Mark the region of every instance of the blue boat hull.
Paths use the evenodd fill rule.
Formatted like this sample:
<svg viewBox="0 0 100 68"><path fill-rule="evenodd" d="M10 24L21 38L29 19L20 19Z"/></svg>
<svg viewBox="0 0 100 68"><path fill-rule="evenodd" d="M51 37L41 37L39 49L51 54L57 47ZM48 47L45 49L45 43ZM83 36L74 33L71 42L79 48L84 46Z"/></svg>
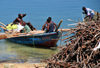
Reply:
<svg viewBox="0 0 100 68"><path fill-rule="evenodd" d="M57 42L59 39L61 35L61 33L59 32L54 32L50 33L36 34L35 35L33 34L34 35L23 36L10 38L6 39L8 40L15 43L29 45L33 45L43 47L55 47Z"/></svg>

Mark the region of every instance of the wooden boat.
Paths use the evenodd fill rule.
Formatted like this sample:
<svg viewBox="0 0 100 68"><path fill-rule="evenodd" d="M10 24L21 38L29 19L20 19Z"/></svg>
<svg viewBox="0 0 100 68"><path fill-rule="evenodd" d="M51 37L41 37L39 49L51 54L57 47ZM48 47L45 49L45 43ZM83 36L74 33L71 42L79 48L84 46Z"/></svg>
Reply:
<svg viewBox="0 0 100 68"><path fill-rule="evenodd" d="M61 35L61 32L58 31L58 32L44 33L30 34L24 34L26 35L20 34L19 36L11 37L7 38L6 40L16 43L20 44L33 45L41 47L55 47L57 42L59 39Z"/></svg>
<svg viewBox="0 0 100 68"><path fill-rule="evenodd" d="M5 39L12 42L20 44L31 45L33 45L41 47L55 47L57 42L59 39L61 35L61 32L59 32L63 30L61 29L61 30L58 29L60 26L62 22L62 20L61 20L58 25L55 31L56 32L46 33L43 31L38 31L40 30L33 31L27 34L20 33L18 34L15 33L14 35L13 32L7 32L6 34L6 32L2 35L1 33L0 37L1 35L2 37L1 36L0 39ZM1 26L1 28L6 29L5 27ZM67 30L65 29L64 29L65 32ZM69 30L68 28L67 31ZM9 34L10 33L12 34Z"/></svg>

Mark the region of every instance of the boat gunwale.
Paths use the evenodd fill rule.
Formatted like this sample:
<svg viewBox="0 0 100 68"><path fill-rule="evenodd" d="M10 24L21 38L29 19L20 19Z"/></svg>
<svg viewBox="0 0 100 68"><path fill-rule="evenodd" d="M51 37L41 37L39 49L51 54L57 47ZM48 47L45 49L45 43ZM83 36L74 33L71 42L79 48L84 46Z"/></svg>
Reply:
<svg viewBox="0 0 100 68"><path fill-rule="evenodd" d="M54 35L58 34L59 35L58 33L62 33L60 32L52 32L50 33L43 33L35 34L25 35L21 35L13 37L8 38L6 39L15 38L28 37L34 37L45 36Z"/></svg>

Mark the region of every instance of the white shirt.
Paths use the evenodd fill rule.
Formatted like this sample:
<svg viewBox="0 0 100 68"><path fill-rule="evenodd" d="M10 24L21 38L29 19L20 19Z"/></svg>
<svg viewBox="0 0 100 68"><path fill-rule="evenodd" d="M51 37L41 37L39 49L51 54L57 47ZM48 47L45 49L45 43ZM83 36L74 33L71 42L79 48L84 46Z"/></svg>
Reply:
<svg viewBox="0 0 100 68"><path fill-rule="evenodd" d="M21 30L25 27L23 26L19 23L17 26L18 28L17 27L17 32L21 32L19 31Z"/></svg>
<svg viewBox="0 0 100 68"><path fill-rule="evenodd" d="M91 15L91 13L94 14L94 10L90 9L91 8L86 8L87 11L87 15Z"/></svg>

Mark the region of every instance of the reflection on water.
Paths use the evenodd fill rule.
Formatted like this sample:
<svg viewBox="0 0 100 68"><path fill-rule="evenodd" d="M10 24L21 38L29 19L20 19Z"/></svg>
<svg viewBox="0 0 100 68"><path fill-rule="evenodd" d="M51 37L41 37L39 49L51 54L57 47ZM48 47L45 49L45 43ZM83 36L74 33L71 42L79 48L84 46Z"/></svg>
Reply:
<svg viewBox="0 0 100 68"><path fill-rule="evenodd" d="M27 46L22 45L20 44L12 43L8 41L4 40L0 40L0 62L8 62L23 63L23 62L34 63L39 62L44 59L49 58L49 57L57 52L57 50L46 49L42 48L38 48Z"/></svg>

